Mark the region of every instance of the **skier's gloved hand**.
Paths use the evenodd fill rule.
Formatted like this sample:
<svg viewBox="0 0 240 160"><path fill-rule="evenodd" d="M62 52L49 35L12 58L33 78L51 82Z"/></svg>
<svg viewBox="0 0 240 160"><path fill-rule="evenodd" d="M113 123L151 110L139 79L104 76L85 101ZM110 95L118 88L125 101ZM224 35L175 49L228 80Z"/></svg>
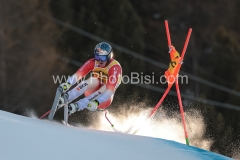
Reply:
<svg viewBox="0 0 240 160"><path fill-rule="evenodd" d="M87 109L91 111L96 111L99 105L99 102L96 100L91 101L87 106Z"/></svg>
<svg viewBox="0 0 240 160"><path fill-rule="evenodd" d="M61 83L63 84L59 85L59 88L62 93L66 92L70 87L70 83Z"/></svg>

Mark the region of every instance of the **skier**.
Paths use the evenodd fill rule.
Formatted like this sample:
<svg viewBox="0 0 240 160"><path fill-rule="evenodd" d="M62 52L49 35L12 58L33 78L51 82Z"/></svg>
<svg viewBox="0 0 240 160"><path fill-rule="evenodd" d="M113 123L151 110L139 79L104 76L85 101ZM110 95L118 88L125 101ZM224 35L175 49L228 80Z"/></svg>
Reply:
<svg viewBox="0 0 240 160"><path fill-rule="evenodd" d="M122 70L120 64L116 60L112 58L112 49L111 45L105 42L100 42L102 43L97 44L94 50L94 58L88 60L79 68L77 72L68 79L66 83L63 83L59 86L64 94L60 97L58 102L57 109L61 108L64 104L68 103L68 116L75 112L82 110L86 108L91 111L95 111L98 109L105 109L111 104L116 90L119 86L121 82ZM82 95L83 93L85 96L84 98L72 103L72 101ZM87 80L83 80L87 77L86 76L90 71L92 72L91 76ZM81 83L77 84L74 88L69 90L69 88L75 84L82 79Z"/></svg>

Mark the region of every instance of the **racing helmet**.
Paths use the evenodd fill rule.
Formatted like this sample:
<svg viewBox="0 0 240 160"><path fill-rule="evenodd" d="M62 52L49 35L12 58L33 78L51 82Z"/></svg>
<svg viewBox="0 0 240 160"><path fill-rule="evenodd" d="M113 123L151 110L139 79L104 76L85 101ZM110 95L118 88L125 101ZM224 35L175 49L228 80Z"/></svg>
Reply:
<svg viewBox="0 0 240 160"><path fill-rule="evenodd" d="M100 42L102 43L97 44L94 50L94 55L96 60L99 61L105 62L110 60L112 56L112 49L111 45L105 42Z"/></svg>

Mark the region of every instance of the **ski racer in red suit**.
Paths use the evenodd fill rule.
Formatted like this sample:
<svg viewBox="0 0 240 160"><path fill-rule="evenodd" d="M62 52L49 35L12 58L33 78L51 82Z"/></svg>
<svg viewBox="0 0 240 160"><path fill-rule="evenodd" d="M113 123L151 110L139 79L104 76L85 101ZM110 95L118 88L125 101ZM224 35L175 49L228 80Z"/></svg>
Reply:
<svg viewBox="0 0 240 160"><path fill-rule="evenodd" d="M83 110L85 107L91 111L95 111L98 109L104 109L108 107L111 103L113 99L115 91L119 86L121 82L122 73L122 69L120 65L116 60L112 58L112 48L106 41L101 43L97 44L94 50L94 58L90 59L83 64L74 75L69 78L66 83L61 84L60 86L63 90L64 93L62 97L59 98L59 102L57 108L58 109L64 105L62 104L68 103L68 113L69 115L77 111ZM75 84L81 79L84 79L89 72L92 72L91 77L86 80L81 81L80 83L76 85L73 89L69 90L70 87ZM70 103L75 99L82 95L83 93L85 97L73 103ZM67 102L64 102L64 97L65 95L65 101L67 98Z"/></svg>

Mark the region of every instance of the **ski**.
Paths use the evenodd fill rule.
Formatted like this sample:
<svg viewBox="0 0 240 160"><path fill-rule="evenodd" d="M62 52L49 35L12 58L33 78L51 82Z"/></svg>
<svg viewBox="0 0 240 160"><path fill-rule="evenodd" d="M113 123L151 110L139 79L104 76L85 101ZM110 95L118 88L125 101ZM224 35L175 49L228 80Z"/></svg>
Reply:
<svg viewBox="0 0 240 160"><path fill-rule="evenodd" d="M57 108L57 104L60 96L61 96L62 90L61 92L60 88L57 88L56 94L54 100L52 107L48 116L49 121L50 120L53 120L53 118Z"/></svg>
<svg viewBox="0 0 240 160"><path fill-rule="evenodd" d="M68 123L68 104L67 102L66 104L67 100L66 96L62 96L64 97L64 103L65 101L64 108L64 121L67 126Z"/></svg>

